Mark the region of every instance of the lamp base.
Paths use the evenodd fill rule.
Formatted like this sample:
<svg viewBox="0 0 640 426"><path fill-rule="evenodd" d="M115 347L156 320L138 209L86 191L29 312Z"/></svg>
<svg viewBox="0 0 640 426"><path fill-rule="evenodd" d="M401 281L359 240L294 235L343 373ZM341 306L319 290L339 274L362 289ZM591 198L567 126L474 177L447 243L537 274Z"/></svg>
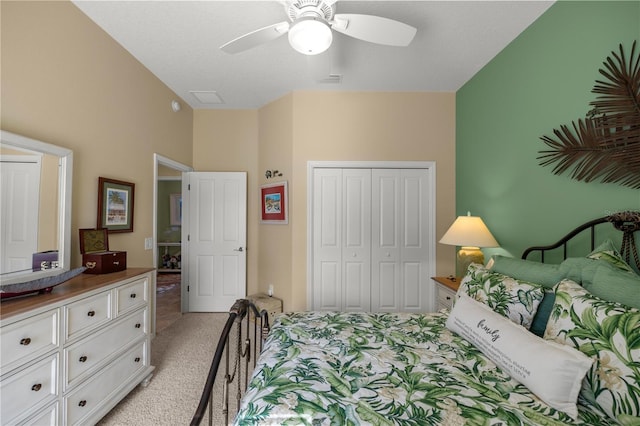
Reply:
<svg viewBox="0 0 640 426"><path fill-rule="evenodd" d="M471 263L475 263L484 264L484 256L482 251L477 247L468 247L464 246L466 247L461 247L457 254L457 276L464 277L467 271L468 267Z"/></svg>

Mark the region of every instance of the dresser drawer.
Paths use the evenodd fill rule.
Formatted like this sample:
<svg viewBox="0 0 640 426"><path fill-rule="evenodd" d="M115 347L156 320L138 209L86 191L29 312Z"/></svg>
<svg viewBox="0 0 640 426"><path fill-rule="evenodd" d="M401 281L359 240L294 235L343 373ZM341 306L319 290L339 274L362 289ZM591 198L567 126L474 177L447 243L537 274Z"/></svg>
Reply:
<svg viewBox="0 0 640 426"><path fill-rule="evenodd" d="M146 322L147 309L137 312L110 326L104 331L88 337L64 350L64 382L65 390L74 385L75 381L82 378L86 373L99 366L101 362L136 340L144 337L148 330Z"/></svg>
<svg viewBox="0 0 640 426"><path fill-rule="evenodd" d="M57 398L57 385L56 381L58 364L58 354L54 354L17 373L14 375L3 380L0 387L0 403L3 424L12 423L18 418L36 410L40 407L52 402Z"/></svg>
<svg viewBox="0 0 640 426"><path fill-rule="evenodd" d="M116 298L117 304L116 311L118 316L135 309L146 304L148 300L148 284L149 280L147 276L146 276L116 289Z"/></svg>
<svg viewBox="0 0 640 426"><path fill-rule="evenodd" d="M56 349L59 345L59 324L60 312L58 308L14 323L0 328L0 336L2 343L0 346L0 375L5 373L18 366L26 363L52 350Z"/></svg>
<svg viewBox="0 0 640 426"><path fill-rule="evenodd" d="M150 364L146 356L146 340L134 346L123 355L65 397L66 417L63 421L64 425L86 424L91 417L100 409L104 401L121 389L129 384L129 380Z"/></svg>
<svg viewBox="0 0 640 426"><path fill-rule="evenodd" d="M30 418L17 424L20 426L54 426L58 424L58 404L57 402L43 409L38 413Z"/></svg>
<svg viewBox="0 0 640 426"><path fill-rule="evenodd" d="M72 339L79 335L90 331L109 321L112 317L111 310L111 292L107 291L78 301L65 306L66 316L65 314L66 323L64 328L66 340Z"/></svg>

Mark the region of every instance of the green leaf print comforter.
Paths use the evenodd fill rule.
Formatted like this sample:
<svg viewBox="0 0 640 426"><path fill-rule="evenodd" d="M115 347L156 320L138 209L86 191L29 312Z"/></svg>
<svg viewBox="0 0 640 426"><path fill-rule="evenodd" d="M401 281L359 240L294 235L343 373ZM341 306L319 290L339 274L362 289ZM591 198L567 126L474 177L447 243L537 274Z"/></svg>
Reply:
<svg viewBox="0 0 640 426"><path fill-rule="evenodd" d="M268 337L235 421L236 425L554 425L574 424L607 425L606 416L581 402L577 421L547 406L525 387L512 379L465 340L445 328L446 312L430 314L376 313L299 312L279 315Z"/></svg>

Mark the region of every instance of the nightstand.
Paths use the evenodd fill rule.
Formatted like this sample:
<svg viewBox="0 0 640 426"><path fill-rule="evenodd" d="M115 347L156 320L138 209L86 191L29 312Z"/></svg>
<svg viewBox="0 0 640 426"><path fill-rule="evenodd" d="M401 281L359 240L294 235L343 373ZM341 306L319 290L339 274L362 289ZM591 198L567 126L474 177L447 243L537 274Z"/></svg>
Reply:
<svg viewBox="0 0 640 426"><path fill-rule="evenodd" d="M260 310L267 310L269 317L269 324L273 325L274 318L279 314L283 312L283 304L282 300L276 297L271 297L266 294L262 293L258 293L245 297L249 300L253 302L256 307Z"/></svg>
<svg viewBox="0 0 640 426"><path fill-rule="evenodd" d="M451 309L455 295L458 289L461 279L451 276L447 277L432 277L432 280L436 283L437 295L437 310L439 311L443 309Z"/></svg>

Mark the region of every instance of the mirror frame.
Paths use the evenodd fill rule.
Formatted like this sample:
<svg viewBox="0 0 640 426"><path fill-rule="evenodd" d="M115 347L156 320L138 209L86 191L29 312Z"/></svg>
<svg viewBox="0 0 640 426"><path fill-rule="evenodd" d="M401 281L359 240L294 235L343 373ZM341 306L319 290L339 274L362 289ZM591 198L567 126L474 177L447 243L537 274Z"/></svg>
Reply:
<svg viewBox="0 0 640 426"><path fill-rule="evenodd" d="M26 282L45 277L58 275L70 270L71 234L72 188L73 150L68 149L5 131L0 129L0 138L2 142L14 147L57 156L59 160L58 165L58 256L59 268L40 271L26 271L6 274L6 276L0 276L0 285Z"/></svg>

